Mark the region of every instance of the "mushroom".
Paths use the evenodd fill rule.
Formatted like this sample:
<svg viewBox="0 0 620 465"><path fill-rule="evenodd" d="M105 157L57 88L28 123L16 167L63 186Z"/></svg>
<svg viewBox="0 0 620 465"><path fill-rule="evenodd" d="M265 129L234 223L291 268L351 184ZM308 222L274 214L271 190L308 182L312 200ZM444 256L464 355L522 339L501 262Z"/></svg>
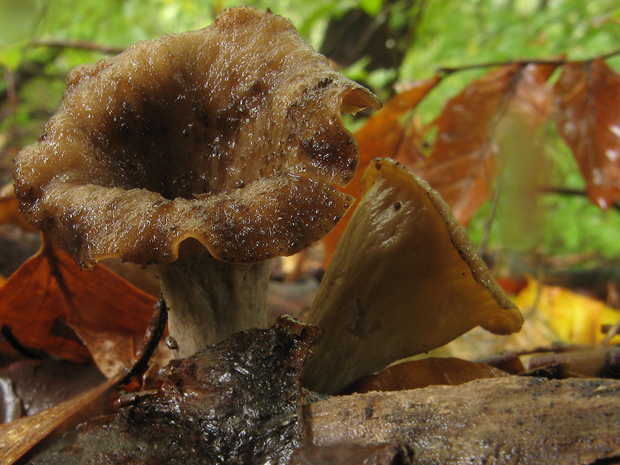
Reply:
<svg viewBox="0 0 620 465"><path fill-rule="evenodd" d="M381 106L374 94L329 68L327 60L306 44L289 21L272 13L241 7L224 10L210 27L135 44L120 55L72 70L60 106L37 143L21 150L14 165L15 188L24 216L86 269L105 258L117 258L142 265L155 264L170 314L169 329L178 346L177 355L183 358L240 330L266 325L265 302L271 257L296 253L329 232L353 201L330 184L344 185L354 176L359 152L352 135L345 127L340 113Z"/></svg>
<svg viewBox="0 0 620 465"><path fill-rule="evenodd" d="M463 227L454 218L447 204L427 183L391 159L374 159L364 173L362 179L363 196L341 238L309 312L308 322L319 326L323 333L315 347L304 377L304 385L317 392L334 394L360 377L381 370L394 361L439 347L479 325L495 334L509 334L519 330L523 321L521 314L493 279Z"/></svg>

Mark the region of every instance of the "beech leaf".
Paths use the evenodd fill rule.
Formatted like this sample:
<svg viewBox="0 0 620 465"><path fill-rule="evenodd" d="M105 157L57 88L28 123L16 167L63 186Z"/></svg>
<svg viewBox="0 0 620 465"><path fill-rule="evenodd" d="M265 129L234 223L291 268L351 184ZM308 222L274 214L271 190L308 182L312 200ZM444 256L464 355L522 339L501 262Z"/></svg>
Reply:
<svg viewBox="0 0 620 465"><path fill-rule="evenodd" d="M620 198L620 112L620 76L601 59L585 62L569 62L564 65L560 76L554 87L554 111L552 117L561 136L573 152L586 183L586 188L590 200L604 210Z"/></svg>
<svg viewBox="0 0 620 465"><path fill-rule="evenodd" d="M556 67L552 65L542 65L513 63L490 73L466 86L461 93L447 101L441 114L434 122L438 132L430 154L428 158L407 167L425 180L440 193L453 210L453 214L461 224L466 225L475 211L492 195L495 181L501 169L498 158L503 140L514 124L519 123L533 133L547 118L551 111L551 93L546 81Z"/></svg>
<svg viewBox="0 0 620 465"><path fill-rule="evenodd" d="M12 334L23 345L29 348L45 350L51 355L70 361L83 362L92 357L105 375L110 377L131 360L146 330L156 299L141 291L102 266L96 266L92 271L82 271L75 263L73 258L56 248L48 241L44 240L41 251L21 266L0 289L0 325L9 327Z"/></svg>
<svg viewBox="0 0 620 465"><path fill-rule="evenodd" d="M153 310L152 316L140 348L135 354L130 363L108 380L85 392L30 416L24 417L6 424L0 425L0 456L2 464L10 465L19 459L50 434L65 431L72 428L86 420L109 412L109 395L112 389L120 383L125 383L144 374L148 362L161 339L167 319L167 309L164 302L160 300Z"/></svg>
<svg viewBox="0 0 620 465"><path fill-rule="evenodd" d="M408 90L397 95L388 101L381 110L372 115L354 135L359 147L359 160L358 169L352 181L340 190L359 200L361 193L360 181L363 172L374 157L388 157L401 161L408 160L412 161L422 159L423 155L412 142L416 137L415 131L411 131L411 126L404 125L402 120L405 115L415 109L423 99L440 81L440 76L435 76L429 79L417 81L409 85ZM354 210L355 206L347 212L330 233L323 239L326 251L326 263L331 259L334 249Z"/></svg>

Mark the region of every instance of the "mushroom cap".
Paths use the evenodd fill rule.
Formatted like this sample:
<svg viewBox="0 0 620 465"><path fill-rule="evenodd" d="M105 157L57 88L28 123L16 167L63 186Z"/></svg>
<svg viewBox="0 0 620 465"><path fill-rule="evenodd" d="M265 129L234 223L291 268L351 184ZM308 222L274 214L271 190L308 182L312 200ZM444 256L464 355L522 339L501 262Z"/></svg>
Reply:
<svg viewBox="0 0 620 465"><path fill-rule="evenodd" d="M523 322L521 314L492 277L465 230L455 219L445 201L424 181L393 160L375 158L364 172L361 183L363 196L337 246L332 260L311 307L307 322L320 327L323 333L313 350L314 354L306 369L305 386L319 392L334 393L360 377L380 370L394 361L428 351L441 346L479 325L495 334L509 334L519 330Z"/></svg>
<svg viewBox="0 0 620 465"><path fill-rule="evenodd" d="M204 29L138 43L114 57L77 68L70 73L60 107L37 142L21 151L15 162L15 187L24 216L85 267L112 256L140 264L171 262L177 257L179 244L190 236L200 241L215 258L248 264L275 256L294 253L327 234L353 201L329 184L344 185L352 178L357 166L357 145L341 119L341 111L352 112L381 105L372 93L331 69L325 59L306 44L289 21L272 13L241 7L225 10L212 25Z"/></svg>

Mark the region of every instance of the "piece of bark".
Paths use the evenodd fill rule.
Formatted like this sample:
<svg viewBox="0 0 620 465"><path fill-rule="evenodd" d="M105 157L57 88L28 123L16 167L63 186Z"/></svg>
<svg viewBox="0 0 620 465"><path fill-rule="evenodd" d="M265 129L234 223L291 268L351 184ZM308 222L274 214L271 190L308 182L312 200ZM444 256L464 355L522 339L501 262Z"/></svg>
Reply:
<svg viewBox="0 0 620 465"><path fill-rule="evenodd" d="M305 408L306 425L314 446L327 446L344 442L363 444L393 442L408 445L414 450L416 464L490 463L497 464L529 463L544 464L590 464L605 458L605 463L620 463L620 382L606 379L571 379L559 381L520 377L477 380L460 386L434 386L416 390L389 392L374 392L337 397L311 404Z"/></svg>
<svg viewBox="0 0 620 465"><path fill-rule="evenodd" d="M570 350L565 352L537 355L533 356L529 361L528 368L530 371L529 375L540 373L539 377L562 379L570 377L601 377L615 379L620 379L620 347L614 346L603 349L594 349Z"/></svg>

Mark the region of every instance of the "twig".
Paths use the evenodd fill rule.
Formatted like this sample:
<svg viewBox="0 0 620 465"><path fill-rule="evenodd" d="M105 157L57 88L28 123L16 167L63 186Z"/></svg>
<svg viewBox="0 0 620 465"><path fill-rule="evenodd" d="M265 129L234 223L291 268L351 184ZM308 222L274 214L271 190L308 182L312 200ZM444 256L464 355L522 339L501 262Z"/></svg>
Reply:
<svg viewBox="0 0 620 465"><path fill-rule="evenodd" d="M19 92L21 88L33 79L39 77L48 77L44 72L46 66L54 61L54 59L58 56L58 52L50 53L46 60L25 62L21 63L17 69L8 73L5 67L5 78L7 81L7 88L0 91L0 103L6 100L10 102L13 97L16 103L19 99ZM4 113L10 115L9 111ZM67 75L62 76L63 80Z"/></svg>
<svg viewBox="0 0 620 465"><path fill-rule="evenodd" d="M556 65L556 66L565 64L567 60L512 60L514 61L491 62L466 65L455 67L445 67L439 68L435 71L440 75L445 76L458 72L478 69L493 68L513 65L517 63L524 67L529 64Z"/></svg>
<svg viewBox="0 0 620 465"><path fill-rule="evenodd" d="M530 64L545 65L550 65L561 66L572 60L566 59L534 59L530 60L518 60L491 62L466 65L455 67L444 67L437 69L437 73L446 76L457 72L478 69L501 67L511 65L518 63L522 66L526 66ZM599 58L605 60L620 55L620 49L611 52L584 60L578 60L580 61L589 62Z"/></svg>
<svg viewBox="0 0 620 465"><path fill-rule="evenodd" d="M547 193L557 194L562 195L567 195L587 197L587 192L583 190L577 189L568 188L560 187L544 187L540 189L540 192ZM616 202L611 204L611 207L617 211L620 211L620 203Z"/></svg>
<svg viewBox="0 0 620 465"><path fill-rule="evenodd" d="M15 84L15 80L14 79L13 74L8 66L4 66L3 69L5 81L7 85L7 100L9 101L11 108L11 114L14 114L17 100Z"/></svg>
<svg viewBox="0 0 620 465"><path fill-rule="evenodd" d="M86 41L76 41L68 39L45 39L43 40L35 40L30 43L31 46L41 46L57 48L69 48L94 51L112 55L120 53L125 49Z"/></svg>
<svg viewBox="0 0 620 465"><path fill-rule="evenodd" d="M120 384L127 384L132 377L142 373L147 367L149 361L154 351L157 347L161 339L165 329L168 315L166 303L161 297L154 308L153 314L146 332L141 346L128 366L125 368L126 372Z"/></svg>
<svg viewBox="0 0 620 465"><path fill-rule="evenodd" d="M605 347L609 346L611 339L615 336L620 332L620 319L618 319L618 320L609 330L600 345L601 348L605 348Z"/></svg>
<svg viewBox="0 0 620 465"><path fill-rule="evenodd" d="M620 49L615 51L606 54L595 58L603 59L603 60L607 59L620 55ZM587 60L590 61L592 60Z"/></svg>
<svg viewBox="0 0 620 465"><path fill-rule="evenodd" d="M490 234L490 230L496 215L497 211L502 184L502 179L501 177L497 180L491 201L491 210L487 218L483 229L482 236L478 249L478 253L483 257L487 246Z"/></svg>

